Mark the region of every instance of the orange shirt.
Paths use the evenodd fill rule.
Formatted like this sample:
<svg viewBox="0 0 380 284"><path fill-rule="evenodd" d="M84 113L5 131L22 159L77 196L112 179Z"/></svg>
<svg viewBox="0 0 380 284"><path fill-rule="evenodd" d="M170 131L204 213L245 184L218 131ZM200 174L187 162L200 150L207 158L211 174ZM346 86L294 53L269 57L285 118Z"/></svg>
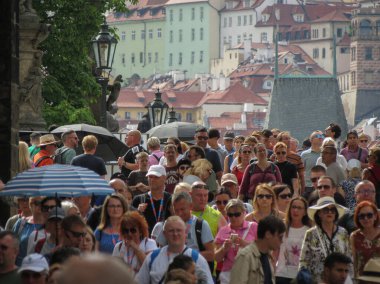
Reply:
<svg viewBox="0 0 380 284"><path fill-rule="evenodd" d="M35 155L33 159L33 162L36 168L37 167L52 165L54 164L54 160L50 157L49 153L45 150L40 150L40 152L39 152ZM45 156L49 156L49 158L43 159L37 166L36 164L39 159Z"/></svg>

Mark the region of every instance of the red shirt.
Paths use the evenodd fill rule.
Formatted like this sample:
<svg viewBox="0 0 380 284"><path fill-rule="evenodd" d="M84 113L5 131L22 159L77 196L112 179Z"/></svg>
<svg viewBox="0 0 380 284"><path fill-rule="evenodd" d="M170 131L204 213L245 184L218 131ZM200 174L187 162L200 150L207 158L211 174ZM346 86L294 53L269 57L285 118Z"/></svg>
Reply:
<svg viewBox="0 0 380 284"><path fill-rule="evenodd" d="M49 151L43 150L41 148L40 152L39 152L35 155L33 159L33 164L34 162L35 167L40 167L44 166L53 165L54 164L54 160L51 158L49 153L47 152ZM47 156L50 158L43 159L37 166L36 164L41 157L45 157L43 156Z"/></svg>

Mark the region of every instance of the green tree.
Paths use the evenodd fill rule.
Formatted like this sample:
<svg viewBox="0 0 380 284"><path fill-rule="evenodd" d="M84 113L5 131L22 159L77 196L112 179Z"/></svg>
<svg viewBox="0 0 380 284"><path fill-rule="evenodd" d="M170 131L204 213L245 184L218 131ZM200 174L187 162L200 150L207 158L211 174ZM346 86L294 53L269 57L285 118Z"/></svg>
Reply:
<svg viewBox="0 0 380 284"><path fill-rule="evenodd" d="M43 115L48 125L55 123L59 125L83 122L94 124L95 120L90 108L90 104L95 103L101 92L100 88L95 79L93 71L94 65L90 55L90 39L99 32L101 24L104 20L104 12L112 10L126 12L125 0L46 0L40 1L34 0L33 5L40 17L42 22L50 25L50 33L47 39L41 43L40 48L44 53L42 62L45 75L42 87L42 95L44 99ZM139 0L127 0L135 5Z"/></svg>

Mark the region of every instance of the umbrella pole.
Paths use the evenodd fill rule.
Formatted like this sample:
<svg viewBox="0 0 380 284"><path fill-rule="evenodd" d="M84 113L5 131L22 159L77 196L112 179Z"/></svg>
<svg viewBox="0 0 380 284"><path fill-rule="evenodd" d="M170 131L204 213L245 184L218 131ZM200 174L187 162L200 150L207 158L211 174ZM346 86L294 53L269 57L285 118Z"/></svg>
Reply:
<svg viewBox="0 0 380 284"><path fill-rule="evenodd" d="M57 223L55 223L56 231L56 236L55 243L57 247L58 244L58 227ZM59 205L57 204L58 198L57 192L56 191L55 195L56 201L56 205ZM58 206L56 206L56 217L58 214Z"/></svg>

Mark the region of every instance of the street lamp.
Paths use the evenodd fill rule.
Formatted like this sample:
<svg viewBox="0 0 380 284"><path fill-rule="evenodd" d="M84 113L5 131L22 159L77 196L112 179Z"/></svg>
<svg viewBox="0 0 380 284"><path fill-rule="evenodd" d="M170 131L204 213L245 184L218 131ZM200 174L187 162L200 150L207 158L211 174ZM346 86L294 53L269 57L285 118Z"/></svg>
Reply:
<svg viewBox="0 0 380 284"><path fill-rule="evenodd" d="M177 122L178 120L176 116L176 111L175 113L173 106L169 112L169 116L167 120L166 119L166 123L168 123Z"/></svg>
<svg viewBox="0 0 380 284"><path fill-rule="evenodd" d="M95 58L96 66L97 70L100 74L97 78L97 82L101 85L102 89L100 121L100 126L107 128L107 115L106 102L107 88L109 80L109 74L112 68L116 46L118 42L115 37L110 34L108 26L105 20L101 26L101 30L98 35L92 38L91 42Z"/></svg>
<svg viewBox="0 0 380 284"><path fill-rule="evenodd" d="M147 104L146 107L148 110L150 120L151 124L151 128L162 124L166 121L169 107L167 103L163 102L161 98L161 93L158 88L155 94L155 99Z"/></svg>

